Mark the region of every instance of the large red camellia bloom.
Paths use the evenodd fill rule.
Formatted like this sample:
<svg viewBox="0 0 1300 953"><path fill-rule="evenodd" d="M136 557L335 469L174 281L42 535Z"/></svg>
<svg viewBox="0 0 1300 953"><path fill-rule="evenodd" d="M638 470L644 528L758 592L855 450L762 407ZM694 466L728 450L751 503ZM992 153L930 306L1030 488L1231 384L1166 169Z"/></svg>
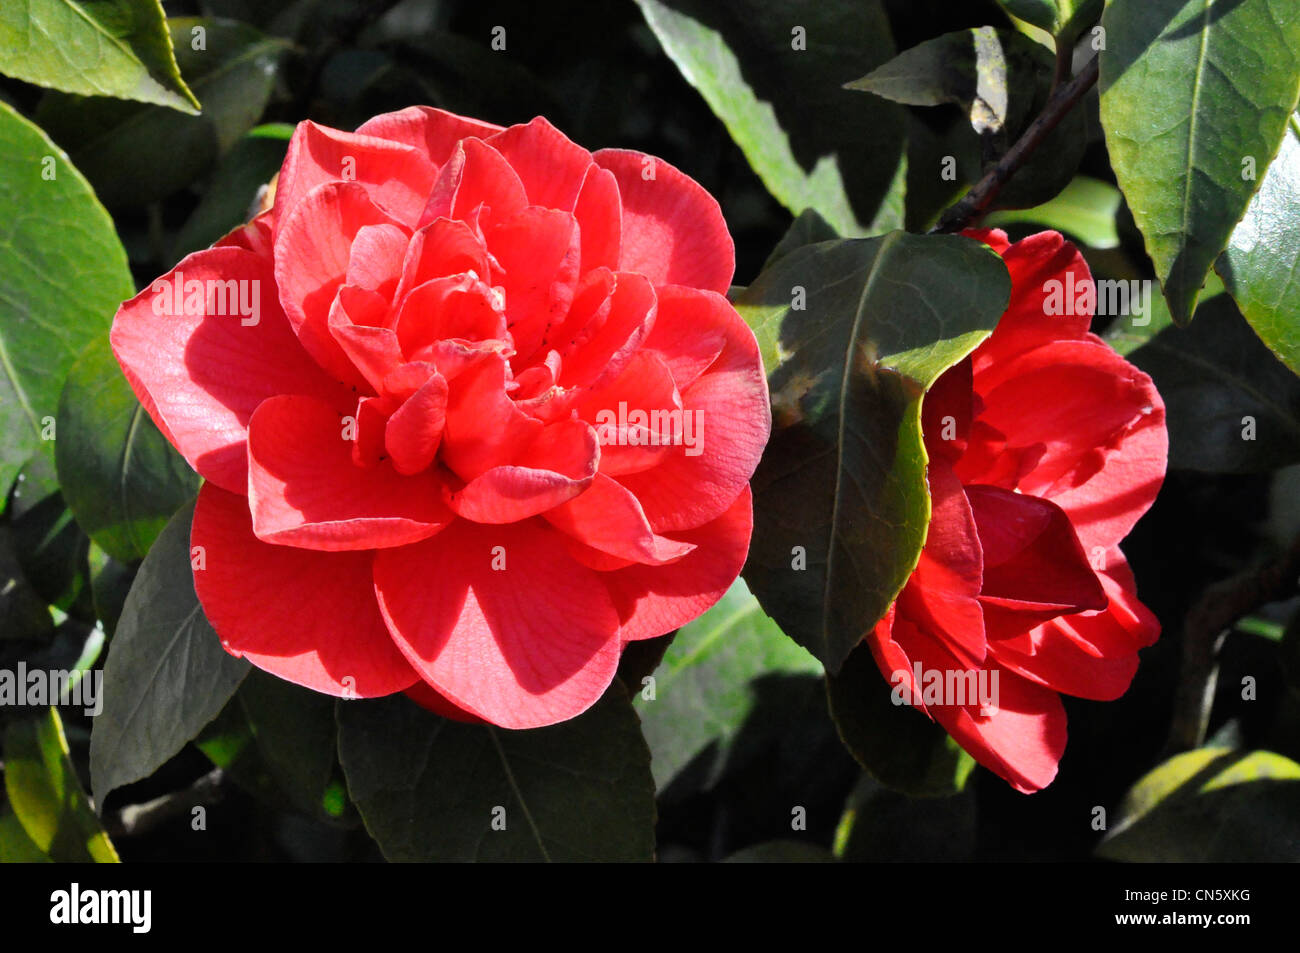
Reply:
<svg viewBox="0 0 1300 953"><path fill-rule="evenodd" d="M1164 405L1151 380L1089 331L1094 285L1083 257L1058 234L1046 231L1011 245L1000 230L967 232L1001 254L1013 280L1010 303L993 334L969 357L943 375L923 400L923 422L933 514L921 559L895 603L867 639L878 664L900 699L928 711L975 759L1025 793L1051 783L1066 743L1066 715L1058 693L1110 701L1126 691L1138 665L1138 650L1156 641L1160 624L1136 597L1135 582L1118 544L1155 499L1166 469L1167 447Z"/></svg>
<svg viewBox="0 0 1300 953"><path fill-rule="evenodd" d="M204 478L191 533L205 564L194 573L198 597L227 650L289 681L341 697L379 696L407 690L424 704L514 729L557 723L589 708L611 683L624 644L668 633L710 607L736 578L747 554L753 518L748 484L770 430L767 388L754 336L724 298L734 269L734 249L717 203L695 182L663 161L623 149L588 153L541 118L507 129L421 106L375 117L350 134L304 121L291 140L270 211L194 256L119 309L112 331L112 347L139 398L161 430Z"/></svg>

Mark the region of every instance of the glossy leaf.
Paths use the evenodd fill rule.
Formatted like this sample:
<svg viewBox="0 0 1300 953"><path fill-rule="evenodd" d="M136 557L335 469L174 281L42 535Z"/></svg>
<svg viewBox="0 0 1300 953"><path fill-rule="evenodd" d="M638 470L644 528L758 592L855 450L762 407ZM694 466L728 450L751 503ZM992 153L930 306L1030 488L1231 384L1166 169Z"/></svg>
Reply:
<svg viewBox="0 0 1300 953"><path fill-rule="evenodd" d="M1076 176L1056 197L1041 205L1025 209L996 211L987 216L983 223L986 227L998 228L1017 223L1032 223L1065 233L1073 239L1096 249L1110 249L1119 246L1116 216L1122 201L1119 191L1111 184L1084 176Z"/></svg>
<svg viewBox="0 0 1300 953"><path fill-rule="evenodd" d="M93 184L101 200L109 207L144 205L187 186L211 167L218 156L230 150L258 122L269 98L286 42L267 37L245 24L225 20L178 18L168 21L181 67L204 106L201 116L186 116L165 108L141 104L82 99L59 94L48 94L37 110L36 119L69 154ZM205 49L192 49L191 29L203 27Z"/></svg>
<svg viewBox="0 0 1300 953"><path fill-rule="evenodd" d="M221 711L250 669L249 662L227 654L204 616L194 591L189 535L194 506L188 504L169 521L140 568L123 609L104 669L104 709L95 719L91 737L90 760L92 788L100 805L112 790L150 775L175 754Z"/></svg>
<svg viewBox="0 0 1300 953"><path fill-rule="evenodd" d="M351 796L369 831L390 861L544 860L559 861L648 861L653 857L655 809L650 757L625 690L617 682L595 706L576 718L550 727L521 731L447 721L402 697L338 702L339 752Z"/></svg>
<svg viewBox="0 0 1300 953"><path fill-rule="evenodd" d="M1221 295L1199 308L1196 321L1187 329L1167 328L1128 356L1132 362L1152 377L1167 406L1170 467L1224 473L1261 472L1300 461L1300 380L1272 354L1243 319L1229 296Z"/></svg>
<svg viewBox="0 0 1300 953"><path fill-rule="evenodd" d="M1300 283L1295 278L1300 269L1300 116L1293 115L1279 153L1270 166L1242 221L1235 227L1230 241L1215 267L1243 314L1266 344L1293 371L1300 374Z"/></svg>
<svg viewBox="0 0 1300 953"><path fill-rule="evenodd" d="M999 4L1010 14L1055 36L1061 36L1068 44L1085 27L1096 20L1102 12L1105 0L998 0Z"/></svg>
<svg viewBox="0 0 1300 953"><path fill-rule="evenodd" d="M183 80L176 62L164 12L158 0L14 0L0 8L0 72L36 84L76 94L115 97L152 103L193 114L201 106Z"/></svg>
<svg viewBox="0 0 1300 953"><path fill-rule="evenodd" d="M869 649L863 644L851 653L838 675L827 675L827 687L831 713L843 742L860 764L878 781L892 789L911 796L947 796L962 790L975 766L974 760L935 722L924 713L908 705L894 705L891 687L879 670Z"/></svg>
<svg viewBox="0 0 1300 953"><path fill-rule="evenodd" d="M41 130L0 101L0 307L0 486L8 486L24 463L37 452L53 457L52 430L64 376L82 349L96 335L106 331L119 302L135 293L127 261L111 220L80 173Z"/></svg>
<svg viewBox="0 0 1300 953"><path fill-rule="evenodd" d="M1300 861L1300 765L1280 755L1265 751L1250 752L1211 747L1179 754L1148 773L1133 786L1111 820L1109 832L1096 853L1105 859L1144 862Z"/></svg>
<svg viewBox="0 0 1300 953"><path fill-rule="evenodd" d="M37 717L11 722L6 730L4 743L5 785L9 802L31 841L39 850L57 861L112 863L119 861L115 849L100 826L76 775L57 710L49 708Z"/></svg>
<svg viewBox="0 0 1300 953"><path fill-rule="evenodd" d="M895 53L890 27L879 0L827 0L800 8L797 15L762 0L718 4L700 0L637 0L644 16L670 57L723 123L769 191L793 213L814 207L841 235L859 235L896 225L897 201L885 202L886 196L901 191L899 172L903 161L903 117L898 107L842 93L840 84L888 60Z"/></svg>
<svg viewBox="0 0 1300 953"><path fill-rule="evenodd" d="M1290 0L1250 0L1213 4L1200 0L1112 0L1103 19L1108 44L1100 54L1101 120L1115 175L1144 238L1176 324L1190 322L1201 286L1260 184L1251 170L1265 168L1278 150L1300 93L1300 7Z"/></svg>
<svg viewBox="0 0 1300 953"><path fill-rule="evenodd" d="M662 791L681 769L712 743L724 748L742 725L755 704L752 682L761 676L775 674L820 674L823 668L810 654L790 641L763 611L742 580L736 582L720 602L698 619L681 628L654 676L653 698L649 697L649 685L632 685L636 693L633 700L641 718L643 732L652 754L652 767L658 788Z"/></svg>
<svg viewBox="0 0 1300 953"><path fill-rule="evenodd" d="M942 372L970 353L997 324L1009 297L1009 277L999 257L979 243L956 236L916 236L895 232L881 238L825 242L801 248L778 260L735 300L736 307L755 330L769 375L773 408L773 435L754 479L756 532L744 577L762 605L784 631L834 671L895 598L918 560L930 516L920 424L921 396Z"/></svg>
<svg viewBox="0 0 1300 953"><path fill-rule="evenodd" d="M93 341L70 370L59 405L59 435L55 456L64 497L83 530L111 556L126 564L143 558L173 513L196 494L199 480L182 457L168 443L134 395L104 335Z"/></svg>

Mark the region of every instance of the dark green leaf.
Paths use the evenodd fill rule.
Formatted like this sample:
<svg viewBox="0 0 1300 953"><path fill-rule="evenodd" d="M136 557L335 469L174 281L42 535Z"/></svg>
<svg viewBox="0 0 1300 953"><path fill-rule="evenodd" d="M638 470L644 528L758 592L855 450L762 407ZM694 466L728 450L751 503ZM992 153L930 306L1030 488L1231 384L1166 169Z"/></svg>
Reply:
<svg viewBox="0 0 1300 953"><path fill-rule="evenodd" d="M279 170L286 152L287 140L271 134L255 134L255 130L242 139L220 162L200 202L178 233L172 245L169 258L177 261L192 252L207 247L231 230L251 218L261 189Z"/></svg>
<svg viewBox="0 0 1300 953"><path fill-rule="evenodd" d="M46 603L34 589L26 577L13 548L12 533L8 526L0 524L0 640L47 640L53 636L53 622Z"/></svg>
<svg viewBox="0 0 1300 953"><path fill-rule="evenodd" d="M95 616L109 636L113 634L135 576L136 569L115 560L92 542L88 552L88 562L92 600Z"/></svg>
<svg viewBox="0 0 1300 953"><path fill-rule="evenodd" d="M265 766L282 791L299 810L314 816L324 812L323 803L336 762L336 727L333 698L292 684L254 669L244 681L237 694Z"/></svg>
<svg viewBox="0 0 1300 953"><path fill-rule="evenodd" d="M189 539L193 505L184 507L170 520L142 565L126 601L104 669L103 710L94 720L90 754L92 788L100 805L113 789L148 776L173 756L221 711L249 670L249 664L226 653L218 637L206 620L194 591Z"/></svg>
<svg viewBox="0 0 1300 953"><path fill-rule="evenodd" d="M4 747L5 785L10 804L28 836L38 849L56 861L113 863L118 861L114 847L100 826L77 778L57 711L50 707L38 717L11 722L6 730Z"/></svg>
<svg viewBox="0 0 1300 953"><path fill-rule="evenodd" d="M0 818L0 863L52 863L51 858L46 854L30 839L18 818L12 814L2 814Z"/></svg>
<svg viewBox="0 0 1300 953"><path fill-rule="evenodd" d="M973 859L976 835L976 807L973 790L969 788L948 797L914 798L883 786L868 774L864 773L849 800L836 835L835 855L846 862L964 863Z"/></svg>
<svg viewBox="0 0 1300 953"><path fill-rule="evenodd" d="M843 93L840 85L888 60L895 52L890 27L879 0L823 0L795 11L758 0L719 4L698 0L637 0L644 15L671 58L724 124L772 195L795 214L814 207L840 234L848 236L883 230L897 224L897 201L885 202L890 193L901 194L904 164L902 112L895 106Z"/></svg>
<svg viewBox="0 0 1300 953"><path fill-rule="evenodd" d="M863 644L851 654L838 675L827 678L831 714L846 746L863 767L883 785L912 796L946 796L961 791L976 763L939 725L911 706L894 704L892 688L880 671L869 649Z"/></svg>
<svg viewBox="0 0 1300 953"><path fill-rule="evenodd" d="M825 242L801 248L780 259L737 298L736 306L756 332L770 378L774 418L772 438L753 480L756 530L745 578L762 605L786 634L809 649L832 671L884 613L917 563L929 520L929 499L920 426L921 397L942 372L973 351L997 323L1009 298L1009 277L999 257L979 243L956 236L916 236L895 232L881 238Z"/></svg>
<svg viewBox="0 0 1300 953"><path fill-rule="evenodd" d="M158 104L188 113L197 113L200 105L179 74L163 10L158 0L14 0L0 8L0 72L36 84L76 94L116 97Z"/></svg>
<svg viewBox="0 0 1300 953"><path fill-rule="evenodd" d="M184 459L170 446L132 392L104 335L93 340L70 370L59 405L59 435L55 455L63 495L82 529L106 552L122 563L143 559L171 515L197 492L199 480Z"/></svg>
<svg viewBox="0 0 1300 953"><path fill-rule="evenodd" d="M1168 328L1129 355L1129 359L1152 377L1167 407L1171 467L1216 472L1261 472L1300 461L1300 379L1282 364L1259 339L1238 312L1229 296L1222 294L1200 307L1196 321L1188 329Z"/></svg>
<svg viewBox="0 0 1300 953"><path fill-rule="evenodd" d="M97 334L106 330L119 303L134 293L126 258L110 219L79 172L41 130L0 101L0 486L8 486L20 467L37 451L52 456L53 427L64 376L83 347Z"/></svg>
<svg viewBox="0 0 1300 953"><path fill-rule="evenodd" d="M205 173L220 155L231 149L258 121L270 96L285 41L267 37L245 24L222 20L181 18L168 21L181 67L204 106L201 116L186 116L162 107L97 99L88 100L55 93L47 95L36 112L37 121L63 146L93 184L101 200L110 207L143 205L183 188ZM192 49L191 29L203 27L206 49Z"/></svg>
<svg viewBox="0 0 1300 953"><path fill-rule="evenodd" d="M1300 374L1300 283L1295 278L1300 269L1300 116L1293 115L1279 153L1270 166L1242 221L1234 229L1230 243L1214 266L1243 314L1262 339L1292 371Z"/></svg>
<svg viewBox="0 0 1300 953"><path fill-rule="evenodd" d="M368 828L389 861L540 860L567 861L624 861L653 859L655 810L650 757L625 690L617 682L594 707L575 719L550 727L521 731L452 722L425 711L404 697L339 702L339 752L351 796Z"/></svg>
<svg viewBox="0 0 1300 953"><path fill-rule="evenodd" d="M1005 210L993 212L985 218L983 224L988 227L1001 228L1007 225L1024 222L1033 223L1066 233L1070 237L1096 249L1110 249L1119 246L1116 216L1122 201L1119 191L1111 184L1083 176L1076 176L1056 197L1041 205L1021 210Z"/></svg>
<svg viewBox="0 0 1300 953"><path fill-rule="evenodd" d="M1300 862L1300 765L1278 754L1265 751L1246 752L1222 748L1203 748L1177 755L1140 779L1124 798L1097 853L1105 859L1141 862Z"/></svg>
<svg viewBox="0 0 1300 953"><path fill-rule="evenodd" d="M1067 43L1072 42L1080 30L1092 23L1101 15L1105 0L998 0L999 4L1010 14L1055 36L1059 36Z"/></svg>
<svg viewBox="0 0 1300 953"><path fill-rule="evenodd" d="M43 454L37 454L30 459L19 475L10 503L10 515L14 549L25 574L35 590L45 602L62 610L69 610L81 597L86 585L86 557L89 541L76 522L60 491L53 462Z"/></svg>
<svg viewBox="0 0 1300 953"><path fill-rule="evenodd" d="M1143 237L1177 324L1190 322L1201 286L1244 213L1259 183L1251 170L1265 168L1280 147L1288 120L1300 96L1300 7L1291 0L1249 0L1212 4L1203 0L1112 0L1103 19L1108 44L1100 53L1101 119L1114 171Z"/></svg>
<svg viewBox="0 0 1300 953"><path fill-rule="evenodd" d="M743 724L754 706L753 680L766 674L822 674L821 663L787 639L761 608L742 581L738 581L716 606L694 621L681 628L654 676L653 698L648 697L649 686L633 685L635 704L641 717L643 732L652 754L652 766L658 788L662 791L681 769L712 743L724 748Z"/></svg>

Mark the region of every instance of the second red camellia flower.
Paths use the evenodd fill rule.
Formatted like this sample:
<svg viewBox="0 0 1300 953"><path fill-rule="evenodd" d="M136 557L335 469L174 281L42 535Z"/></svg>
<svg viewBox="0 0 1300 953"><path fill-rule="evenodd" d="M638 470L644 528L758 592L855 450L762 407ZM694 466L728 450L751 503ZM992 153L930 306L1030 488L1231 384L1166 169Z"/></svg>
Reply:
<svg viewBox="0 0 1300 953"><path fill-rule="evenodd" d="M928 712L980 763L1026 793L1040 789L1053 780L1066 743L1066 716L1059 694L1111 700L1126 691L1138 666L1138 650L1156 641L1158 621L1137 599L1133 576L1118 545L1155 498L1165 474L1167 448L1164 405L1150 379L1090 332L1092 279L1078 250L1050 231L1010 244L1000 231L966 232L1001 254L1012 279L1011 301L994 332L971 356L944 374L924 398L923 422L933 514L921 559L893 606L866 639L897 698ZM1046 305L1068 288L1072 290L1064 308Z"/></svg>
<svg viewBox="0 0 1300 953"><path fill-rule="evenodd" d="M204 478L191 532L205 565L194 574L199 600L227 650L287 680L336 696L367 697L407 691L430 708L515 729L551 724L582 713L609 687L625 643L670 633L714 604L736 578L748 552L752 522L749 481L769 434L768 392L754 336L724 298L734 269L734 249L717 203L696 183L661 160L625 150L585 151L542 119L506 129L421 106L370 119L353 134L303 122L292 137L270 212L185 261L119 309L112 331L112 347L137 395L161 430Z"/></svg>

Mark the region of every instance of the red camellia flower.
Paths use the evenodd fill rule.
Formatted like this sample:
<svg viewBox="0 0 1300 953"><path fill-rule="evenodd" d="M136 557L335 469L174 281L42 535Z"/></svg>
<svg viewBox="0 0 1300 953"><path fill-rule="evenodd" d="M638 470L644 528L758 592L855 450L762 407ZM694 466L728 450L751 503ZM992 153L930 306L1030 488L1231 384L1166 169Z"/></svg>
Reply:
<svg viewBox="0 0 1300 953"><path fill-rule="evenodd" d="M709 608L736 578L747 554L753 518L748 483L770 431L767 388L755 337L724 298L734 269L734 248L717 204L697 183L663 161L624 149L588 153L541 118L506 129L426 107L374 117L353 134L302 122L291 140L270 211L184 262L119 309L112 331L112 346L133 389L163 433L204 478L191 531L204 563L194 572L198 598L227 651L289 681L341 697L379 696L406 690L428 707L514 729L557 723L589 708L610 684L625 643L666 634Z"/></svg>
<svg viewBox="0 0 1300 953"><path fill-rule="evenodd" d="M1109 701L1126 691L1138 665L1138 650L1156 641L1160 624L1137 599L1133 577L1117 545L1154 500L1166 470L1167 446L1164 405L1151 380L1088 331L1096 293L1088 268L1076 249L1052 231L1011 244L1001 231L967 232L1002 255L1013 282L1009 306L992 335L969 357L943 375L923 400L923 422L933 514L921 559L892 607L867 639L880 668L894 686L895 700L927 710L975 759L1025 793L1051 783L1066 743L1066 715L1058 693Z"/></svg>

